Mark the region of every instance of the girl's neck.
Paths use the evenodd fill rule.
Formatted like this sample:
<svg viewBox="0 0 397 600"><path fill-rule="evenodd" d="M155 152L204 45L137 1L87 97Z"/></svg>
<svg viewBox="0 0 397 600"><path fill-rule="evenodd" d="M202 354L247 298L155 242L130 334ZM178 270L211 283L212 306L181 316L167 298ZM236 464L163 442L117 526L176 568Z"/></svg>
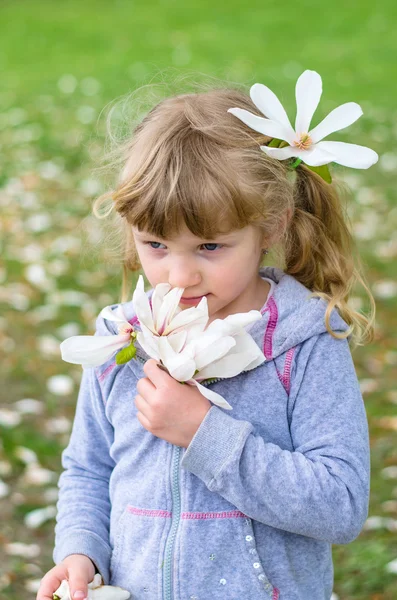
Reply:
<svg viewBox="0 0 397 600"><path fill-rule="evenodd" d="M260 311L266 302L271 288L269 282L259 277L256 288L251 296L246 298L244 302L239 307L235 312L248 312L251 310L256 310ZM211 315L208 321L207 326L214 320L219 317L215 316L211 318ZM224 315L223 318L225 318L230 315Z"/></svg>

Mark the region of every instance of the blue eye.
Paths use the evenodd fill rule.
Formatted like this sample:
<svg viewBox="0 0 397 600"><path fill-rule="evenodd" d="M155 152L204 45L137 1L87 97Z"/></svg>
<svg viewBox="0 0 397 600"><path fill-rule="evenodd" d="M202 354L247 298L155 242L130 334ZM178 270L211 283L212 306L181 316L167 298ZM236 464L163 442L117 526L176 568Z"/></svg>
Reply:
<svg viewBox="0 0 397 600"><path fill-rule="evenodd" d="M159 242L151 241L149 242L147 242L153 250L154 249L159 249L159 246L164 245ZM153 244L157 246L155 246L151 245Z"/></svg>
<svg viewBox="0 0 397 600"><path fill-rule="evenodd" d="M209 251L213 251L217 249L215 248L218 246L220 246L220 244L214 243L207 243L202 245L207 248L204 248Z"/></svg>

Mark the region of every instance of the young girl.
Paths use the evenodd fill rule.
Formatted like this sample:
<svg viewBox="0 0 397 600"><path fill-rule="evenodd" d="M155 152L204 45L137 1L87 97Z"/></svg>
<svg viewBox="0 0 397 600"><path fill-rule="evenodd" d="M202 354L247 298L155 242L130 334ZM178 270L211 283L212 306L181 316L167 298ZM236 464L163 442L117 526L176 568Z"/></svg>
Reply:
<svg viewBox="0 0 397 600"><path fill-rule="evenodd" d="M138 348L140 358L119 366L113 357L99 367L84 370L70 442L64 453L56 531L55 567L44 576L36 599L49 600L63 578L69 580L72 598L82 600L96 571L106 583L127 589L133 600L330 600L333 586L332 544L346 544L357 538L367 517L370 467L367 419L348 344L370 340L372 323L347 305L348 296L356 281L364 282L354 261L352 241L335 187L329 181L328 162L365 169L378 158L370 149L337 142L320 142L323 137L354 122L362 112L351 102L333 111L320 125L310 131L310 121L321 95L320 75L307 70L297 82L298 113L295 132L275 95L266 86L255 84L249 96L232 88L171 97L156 105L136 128L126 148L126 160L117 189L112 192L113 205L125 227L125 267L133 271L141 266L152 287L162 283L185 288L180 308L194 307L206 295L211 320L257 308L263 316L248 329L267 359L253 370L209 384L231 404L232 412L211 404L196 388L177 382ZM263 266L264 256L271 248L279 249L283 268ZM97 334L111 336L118 332L113 322L98 318ZM131 302L122 303L127 319L139 330Z"/></svg>

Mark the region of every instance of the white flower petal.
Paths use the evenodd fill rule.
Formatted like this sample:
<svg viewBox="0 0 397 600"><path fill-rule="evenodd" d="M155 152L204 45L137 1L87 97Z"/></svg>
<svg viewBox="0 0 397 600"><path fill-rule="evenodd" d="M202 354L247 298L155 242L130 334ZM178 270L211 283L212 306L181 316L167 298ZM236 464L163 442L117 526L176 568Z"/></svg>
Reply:
<svg viewBox="0 0 397 600"><path fill-rule="evenodd" d="M233 337L229 336L216 339L215 337L216 343L210 342L205 344L205 346L196 350L195 356L196 368L200 370L212 362L217 361L224 356L237 344Z"/></svg>
<svg viewBox="0 0 397 600"><path fill-rule="evenodd" d="M244 327L262 318L260 311L252 310L245 313L237 313L227 316L224 320L218 319L214 320L205 331L213 331L213 330L221 332L225 335L235 335L243 330Z"/></svg>
<svg viewBox="0 0 397 600"><path fill-rule="evenodd" d="M163 302L165 295L171 290L171 285L166 283L157 284L155 288L151 297L152 307L152 311L154 322L156 322L156 317L158 314L161 306Z"/></svg>
<svg viewBox="0 0 397 600"><path fill-rule="evenodd" d="M250 335L248 333L235 337L236 345L231 349L227 355L217 361L213 362L201 370L195 377L200 380L217 377L227 378L236 376L244 370L250 370L264 362L265 358L262 352Z"/></svg>
<svg viewBox="0 0 397 600"><path fill-rule="evenodd" d="M278 160L285 160L297 156L298 149L296 147L288 146L281 148L275 148L267 146L260 146L261 150L265 152L269 156Z"/></svg>
<svg viewBox="0 0 397 600"><path fill-rule="evenodd" d="M378 161L378 154L371 149L363 146L348 143L328 141L330 142L319 142L316 146L322 150L334 154L333 162L349 167L361 169L367 169Z"/></svg>
<svg viewBox="0 0 397 600"><path fill-rule="evenodd" d="M166 366L172 377L179 381L186 381L192 378L196 370L196 365L191 352L187 349L179 354L175 353L170 344L167 337L160 337L158 340L160 353L162 362Z"/></svg>
<svg viewBox="0 0 397 600"><path fill-rule="evenodd" d="M343 129L349 126L362 116L363 112L361 108L357 103L349 102L338 107L333 110L309 133L313 143L316 143L323 139L330 134Z"/></svg>
<svg viewBox="0 0 397 600"><path fill-rule="evenodd" d="M155 326L157 332L161 335L164 333L168 325L172 320L176 314L182 311L179 307L180 299L182 296L184 288L173 288L163 297L163 302L156 316Z"/></svg>
<svg viewBox="0 0 397 600"><path fill-rule="evenodd" d="M125 316L121 306L118 306L116 310L114 312L110 306L107 306L100 312L99 316L107 320L121 324L128 324Z"/></svg>
<svg viewBox="0 0 397 600"><path fill-rule="evenodd" d="M195 332L203 331L207 322L209 317L208 314L207 298L203 297L197 307L192 307L185 310L181 310L168 324L163 334L164 336L181 328L188 330L192 327L195 327Z"/></svg>
<svg viewBox="0 0 397 600"><path fill-rule="evenodd" d="M266 146L261 146L261 149L267 153L270 156L279 160L285 160L292 157L300 158L302 161L311 166L320 166L335 161L335 156L324 150L318 148L318 144L307 150L301 150L296 147L289 146L284 148L270 148Z"/></svg>
<svg viewBox="0 0 397 600"><path fill-rule="evenodd" d="M104 363L119 349L130 342L130 333L110 336L74 336L63 341L60 345L62 359L67 362L74 364L80 364L86 367L91 367L98 366Z"/></svg>
<svg viewBox="0 0 397 600"><path fill-rule="evenodd" d="M149 300L147 296L144 291L144 283L142 275L140 275L138 280L137 285L133 294L133 304L135 311L140 323L144 323L148 329L154 332L154 325L152 313Z"/></svg>
<svg viewBox="0 0 397 600"><path fill-rule="evenodd" d="M296 96L297 112L295 124L295 129L298 135L302 133L308 133L311 121L319 103L322 93L322 82L321 77L316 71L306 70L298 79L296 85Z"/></svg>
<svg viewBox="0 0 397 600"><path fill-rule="evenodd" d="M202 395L212 402L214 404L224 409L228 410L232 410L232 406L219 394L202 385L194 380L187 382L192 385L196 385Z"/></svg>
<svg viewBox="0 0 397 600"><path fill-rule="evenodd" d="M147 355L157 360L160 360L160 353L158 348L158 344L157 342L159 338L151 334L147 335L141 332L137 332L137 341Z"/></svg>
<svg viewBox="0 0 397 600"><path fill-rule="evenodd" d="M227 111L237 117L249 127L254 130L265 135L287 141L292 144L294 138L294 133L292 129L283 125L282 123L257 116L244 109L236 108L232 108Z"/></svg>
<svg viewBox="0 0 397 600"><path fill-rule="evenodd" d="M289 135L294 135L294 131L288 118L287 113L276 95L267 86L257 83L251 87L250 92L251 99L259 110L269 119L277 122L284 126L290 133Z"/></svg>
<svg viewBox="0 0 397 600"><path fill-rule="evenodd" d="M187 331L183 330L180 331L175 333L173 333L168 336L167 336L170 344L174 351L177 353L181 352L183 348L185 345L187 337Z"/></svg>

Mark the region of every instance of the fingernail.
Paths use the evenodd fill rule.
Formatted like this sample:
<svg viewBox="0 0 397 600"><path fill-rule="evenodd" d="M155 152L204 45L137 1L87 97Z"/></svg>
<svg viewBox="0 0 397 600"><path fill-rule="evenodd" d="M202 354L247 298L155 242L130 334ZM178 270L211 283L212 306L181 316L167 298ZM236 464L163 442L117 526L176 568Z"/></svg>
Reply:
<svg viewBox="0 0 397 600"><path fill-rule="evenodd" d="M84 592L80 590L79 590L74 593L73 598L77 600L87 600Z"/></svg>

